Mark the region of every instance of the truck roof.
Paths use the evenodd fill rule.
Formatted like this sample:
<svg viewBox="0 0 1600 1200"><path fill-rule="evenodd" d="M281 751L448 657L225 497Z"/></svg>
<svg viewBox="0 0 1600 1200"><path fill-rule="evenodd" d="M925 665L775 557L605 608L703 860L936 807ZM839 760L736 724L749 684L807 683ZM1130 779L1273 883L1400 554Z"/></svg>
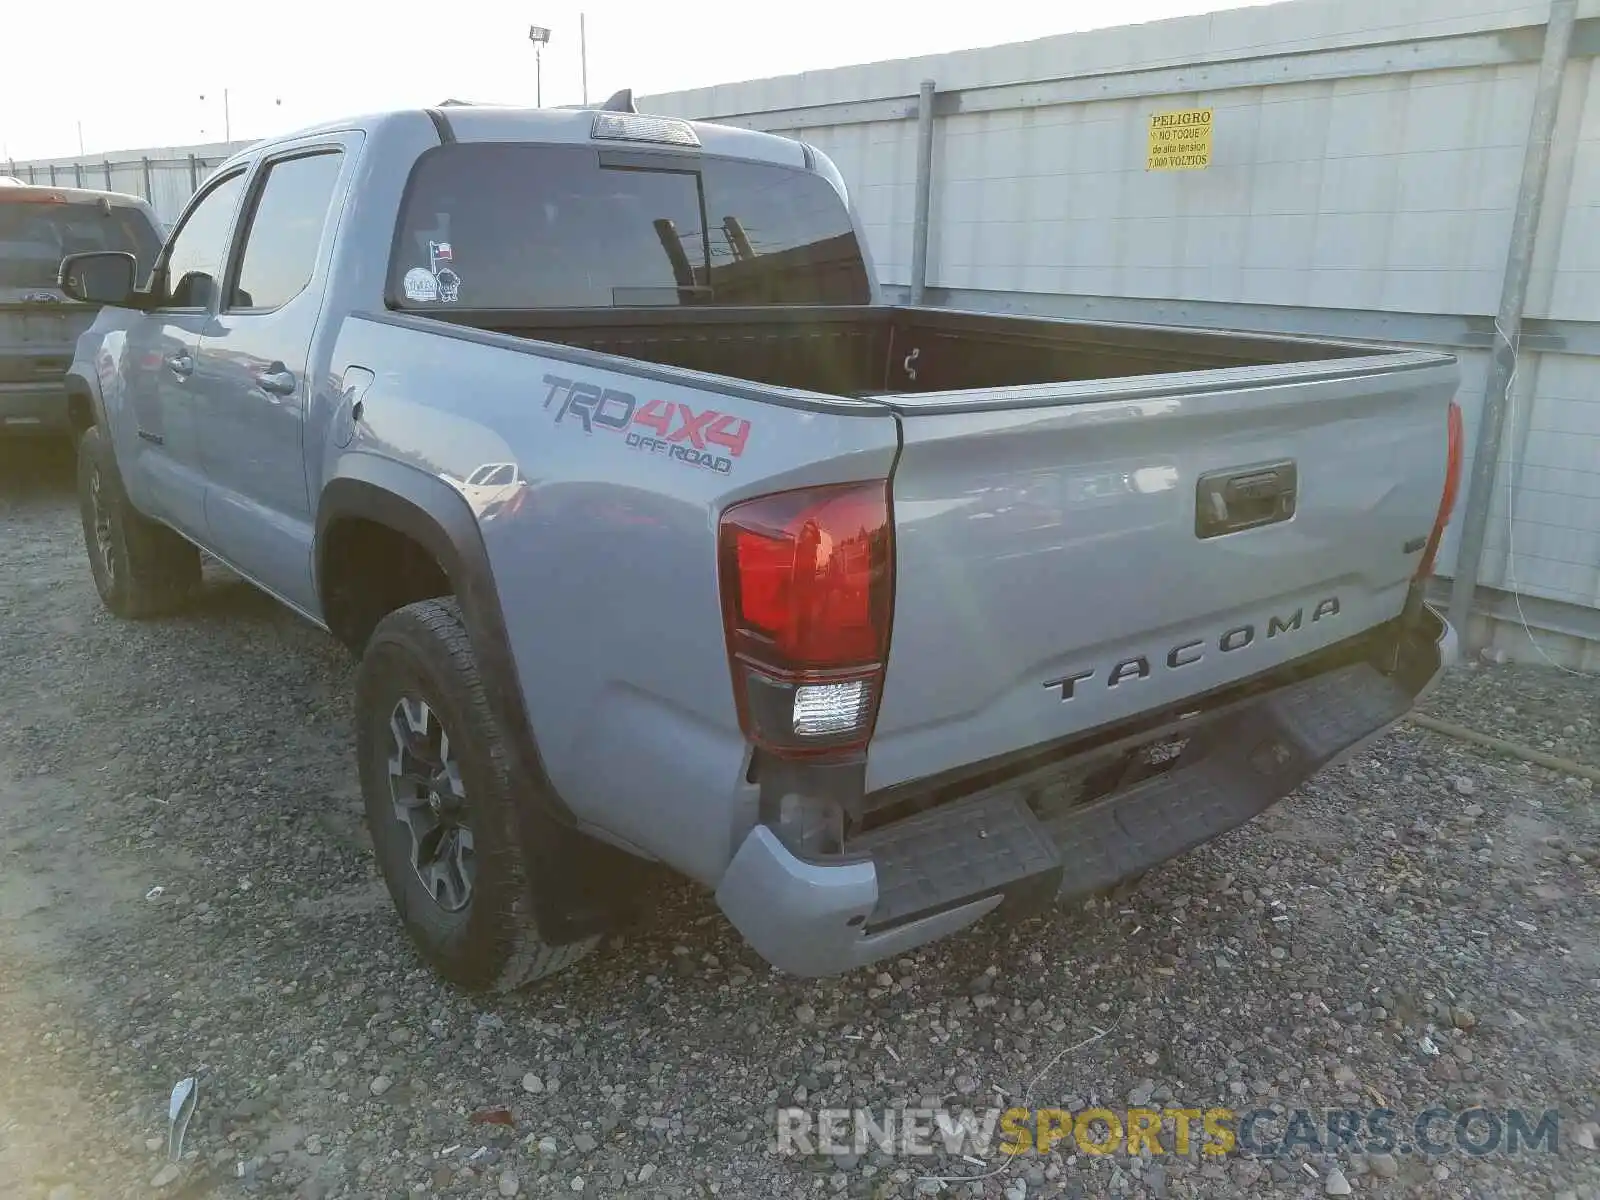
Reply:
<svg viewBox="0 0 1600 1200"><path fill-rule="evenodd" d="M375 133L392 122L415 120L424 111L437 122L443 120L459 142L529 142L567 144L592 144L615 147L652 145L649 140L595 139L592 135L596 116L608 111L598 106L558 109L457 103L423 110L398 110L320 123L257 143L233 157L253 155L274 145L312 135L353 130ZM802 168L811 165L807 148L799 141L778 135L706 122L694 122L658 117L691 127L699 139L703 153Z"/></svg>
<svg viewBox="0 0 1600 1200"><path fill-rule="evenodd" d="M103 200L113 207L149 210L146 201L137 195L110 191L45 184L36 184L12 177L4 177L3 189L0 193L0 200L22 202L45 202L82 203Z"/></svg>

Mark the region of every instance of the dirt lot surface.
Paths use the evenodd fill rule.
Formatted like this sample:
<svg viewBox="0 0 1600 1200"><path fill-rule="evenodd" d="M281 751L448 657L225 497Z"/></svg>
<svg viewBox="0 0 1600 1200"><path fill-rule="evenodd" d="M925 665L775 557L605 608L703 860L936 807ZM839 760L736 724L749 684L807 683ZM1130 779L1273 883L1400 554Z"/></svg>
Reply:
<svg viewBox="0 0 1600 1200"><path fill-rule="evenodd" d="M418 968L380 885L362 826L351 750L350 663L342 650L243 585L217 574L192 614L134 625L102 612L85 567L68 464L62 456L0 449L0 1096L0 1197L814 1196L1267 1196L1600 1197L1600 1155L1592 1150L1600 1095L1600 816L1592 785L1408 726L1243 829L1152 873L1134 895L1007 931L990 927L835 981L806 982L775 975L745 948L703 893L664 883L646 925L549 984L488 1004L453 993ZM1496 1110L1560 1111L1557 1146L1477 1154L1306 1148L1281 1156L1179 1154L1093 1155L1062 1146L1016 1160L775 1153L775 1107L1129 1105L1205 1108ZM1588 764L1600 764L1600 680L1503 666L1458 671L1427 704L1435 714ZM193 1075L200 1093L180 1164L166 1163L166 1103L175 1081ZM999 1171L977 1184L929 1179Z"/></svg>

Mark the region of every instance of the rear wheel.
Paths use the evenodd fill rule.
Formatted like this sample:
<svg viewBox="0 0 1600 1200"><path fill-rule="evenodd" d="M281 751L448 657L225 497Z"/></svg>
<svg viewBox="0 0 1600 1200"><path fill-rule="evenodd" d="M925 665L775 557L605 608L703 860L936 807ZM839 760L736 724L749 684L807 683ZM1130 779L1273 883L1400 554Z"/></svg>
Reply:
<svg viewBox="0 0 1600 1200"><path fill-rule="evenodd" d="M556 947L542 939L531 914L527 870L520 848L512 773L457 604L452 598L412 603L382 618L366 643L357 675L358 754L363 797L380 870L408 932L424 959L443 978L471 991L507 990L565 968L593 949L598 937Z"/></svg>
<svg viewBox="0 0 1600 1200"><path fill-rule="evenodd" d="M141 618L171 611L188 599L199 583L201 571L199 551L175 532L139 514L128 501L111 450L97 426L82 432L77 444L77 476L81 516L86 548L96 588L104 605L118 617Z"/></svg>

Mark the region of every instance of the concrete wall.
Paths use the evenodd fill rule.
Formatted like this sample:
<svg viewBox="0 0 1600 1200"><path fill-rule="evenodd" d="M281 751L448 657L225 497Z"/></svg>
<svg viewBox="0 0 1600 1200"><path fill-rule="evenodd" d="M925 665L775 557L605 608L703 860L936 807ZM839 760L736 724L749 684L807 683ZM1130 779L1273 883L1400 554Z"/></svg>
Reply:
<svg viewBox="0 0 1600 1200"><path fill-rule="evenodd" d="M1530 117L1547 5L1485 0L1300 0L1285 4L651 97L640 108L793 134L829 153L852 185L888 285L909 284L916 170L916 93L931 78L937 90L927 282L933 302L991 309L1376 338L1448 348L1460 355L1469 451L1474 442ZM1600 664L1600 77L1600 0L1584 0L1565 83L1518 372L1482 570L1490 610L1514 620L1495 635L1510 653ZM1146 171L1149 114L1192 107L1213 109L1212 163L1204 171ZM1447 575L1457 550L1454 526L1440 559ZM1525 613L1539 641L1530 646L1520 623Z"/></svg>

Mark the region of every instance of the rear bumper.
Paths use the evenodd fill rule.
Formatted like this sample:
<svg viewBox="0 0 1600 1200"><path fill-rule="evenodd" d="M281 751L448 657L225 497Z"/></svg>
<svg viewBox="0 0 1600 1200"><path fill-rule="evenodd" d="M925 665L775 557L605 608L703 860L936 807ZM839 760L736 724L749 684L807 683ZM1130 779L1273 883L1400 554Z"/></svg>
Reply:
<svg viewBox="0 0 1600 1200"><path fill-rule="evenodd" d="M1325 767L1357 753L1400 720L1458 656L1456 633L1436 611L1428 608L1402 646L1395 671L1385 674L1365 662L1345 666L1261 695L1200 725L1170 769L1082 805L1040 817L1024 781L1010 781L871 831L847 845L845 854L815 861L800 859L765 824L754 828L740 847L717 889L718 904L755 950L778 968L800 976L824 976L859 967L969 926L1013 896L1081 895L1111 886L1247 822Z"/></svg>
<svg viewBox="0 0 1600 1200"><path fill-rule="evenodd" d="M29 383L0 383L0 437L33 434L57 435L70 432L68 397L63 384Z"/></svg>

